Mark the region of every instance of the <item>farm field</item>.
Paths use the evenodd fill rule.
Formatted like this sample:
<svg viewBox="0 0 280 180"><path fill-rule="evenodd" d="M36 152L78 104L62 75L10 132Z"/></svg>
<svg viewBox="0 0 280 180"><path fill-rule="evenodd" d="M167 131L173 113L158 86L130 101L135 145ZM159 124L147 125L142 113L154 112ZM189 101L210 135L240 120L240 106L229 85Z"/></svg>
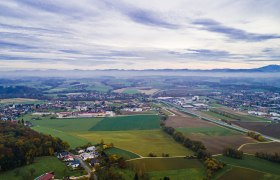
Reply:
<svg viewBox="0 0 280 180"><path fill-rule="evenodd" d="M54 137L56 137L60 138L68 143L72 149L76 148L77 147L82 146L88 143L90 141L87 141L87 140L74 135L72 135L69 133L47 127L39 126L35 126L31 128L38 132L39 132L50 135ZM95 142L90 142L93 143Z"/></svg>
<svg viewBox="0 0 280 180"><path fill-rule="evenodd" d="M43 102L43 101L37 99L21 98L10 98L8 99L0 99L0 104L24 104L33 103L37 103L39 104Z"/></svg>
<svg viewBox="0 0 280 180"><path fill-rule="evenodd" d="M138 130L157 129L161 128L160 127L160 117L156 115L132 115L130 116L122 116L111 118L105 118L101 121L100 121L95 125L91 128L88 130L95 131L113 131L132 130L136 129Z"/></svg>
<svg viewBox="0 0 280 180"><path fill-rule="evenodd" d="M147 129L159 129L160 127L159 125L160 117L156 115L144 114L146 115L134 115L114 117L98 118L73 118L55 119L51 119L51 116L41 117L39 116L41 120L37 120L31 119L38 116L28 115L24 116L24 120L31 121L35 126L46 127L54 129L65 132L80 131L116 131L120 130Z"/></svg>
<svg viewBox="0 0 280 180"><path fill-rule="evenodd" d="M255 142L253 139L246 136L239 132L226 128L216 125L210 122L204 121L200 119L181 113L177 111L173 110L176 116L170 116L165 122L166 126L170 126L175 128L184 134L188 137L193 140L201 141L206 147L210 153L215 154L222 153L224 148L229 147L237 148L244 143L248 143Z"/></svg>
<svg viewBox="0 0 280 180"><path fill-rule="evenodd" d="M140 93L137 89L133 88L122 88L120 89L114 90L114 92L119 93L131 94L135 94Z"/></svg>
<svg viewBox="0 0 280 180"><path fill-rule="evenodd" d="M243 144L248 143L257 142L251 138L244 135L239 135L221 136L208 136L202 135L202 136L198 134L194 134L192 135L188 135L189 138L194 140L201 141L206 147L208 151L212 154L219 154L223 152L224 148L231 147L236 149L237 148Z"/></svg>
<svg viewBox="0 0 280 180"><path fill-rule="evenodd" d="M187 180L185 179L192 180L200 180L204 178L205 178L205 170L201 168L190 168L186 169L171 170L163 171L158 171L148 172L147 174L150 180L158 180L166 176L170 178L170 179L183 180Z"/></svg>
<svg viewBox="0 0 280 180"><path fill-rule="evenodd" d="M233 110L228 108L215 108L214 110L222 113L226 113L233 116L234 117L228 117L230 119L235 120L233 121L239 120L237 121L248 122L246 121L251 122L249 121L254 122L262 121L266 122L270 122L270 120L265 118L260 117L251 115L244 112L236 111ZM215 112L212 113L216 114L218 115L214 115L214 117L215 119L215 116L220 115L219 113ZM223 115L221 116L226 117L228 116Z"/></svg>
<svg viewBox="0 0 280 180"><path fill-rule="evenodd" d="M220 120L221 119L227 120L230 121L237 121L233 119L222 115L218 114L214 112L208 111L201 111L200 113L205 116L209 118L215 118L216 120L216 118Z"/></svg>
<svg viewBox="0 0 280 180"><path fill-rule="evenodd" d="M26 176L26 179L33 179L43 174L44 173L52 171L55 172L55 177L57 178L61 178L66 175L73 176L71 175L79 176L82 174L86 174L83 170L81 171L73 171L69 169L68 168L64 163L53 156L47 156L45 157L40 157L36 158L34 163L29 165L27 165L8 171L0 173L0 179L7 180L20 180L24 177ZM30 169L35 169L34 173L31 177L25 175L29 175L28 174ZM19 171L19 176L16 176L16 171Z"/></svg>
<svg viewBox="0 0 280 180"><path fill-rule="evenodd" d="M127 160L141 157L133 153L119 148L114 147L112 148L106 149L105 152L107 155L115 154L121 157L122 157Z"/></svg>
<svg viewBox="0 0 280 180"><path fill-rule="evenodd" d="M203 169L204 167L202 163L199 160L195 159L186 159L182 157L167 157L163 158L159 157L157 158L146 158L131 160L129 162L130 165L140 168L147 172L160 171L176 170L180 169L193 168L198 168Z"/></svg>
<svg viewBox="0 0 280 180"><path fill-rule="evenodd" d="M233 135L237 135L241 134L237 132L229 129L218 126L213 126L211 127L200 127L182 128L177 128L178 131L181 132L187 136L190 135L194 135L199 134L197 135L214 136L228 136Z"/></svg>
<svg viewBox="0 0 280 180"><path fill-rule="evenodd" d="M194 159L174 158L162 158L158 157L160 158L149 158L137 159L129 161L129 164L133 167L137 169L142 169L142 171L146 172L147 175L149 179L154 180L162 179L163 177L167 176L171 179L185 180L186 179L199 180L204 178L205 176L205 170L203 164L198 160Z"/></svg>
<svg viewBox="0 0 280 180"><path fill-rule="evenodd" d="M159 156L163 153L168 153L172 156L186 156L184 155L194 154L189 150L176 142L170 137L159 129L159 116L155 115L144 115L124 116L109 118L88 118L66 119L50 119L50 116L42 117L42 120L32 120L32 116L30 115L24 118L26 120L30 120L34 125L33 129L43 133L50 134L55 137L59 137L69 143L72 148L83 145L89 142L93 143L100 142L102 138L107 143L114 143L115 146L122 149L134 152L142 156L146 156L150 153L154 153Z"/></svg>
<svg viewBox="0 0 280 180"><path fill-rule="evenodd" d="M223 155L214 157L229 165L241 167L248 168L258 171L271 174L280 175L280 170L279 172L280 166L280 164L275 163L249 155L244 155L243 159L241 160L223 156L221 156Z"/></svg>
<svg viewBox="0 0 280 180"><path fill-rule="evenodd" d="M267 143L263 143L249 144L243 146L241 150L244 152L252 154L255 154L257 152L264 152L271 153L280 152L280 143L278 142L271 142Z"/></svg>
<svg viewBox="0 0 280 180"><path fill-rule="evenodd" d="M237 180L235 179L243 180L250 179L259 180L264 179L264 178L266 175L267 174L259 171L256 171L251 169L236 167L230 167L226 173L225 171L225 173L216 179L221 180Z"/></svg>
<svg viewBox="0 0 280 180"><path fill-rule="evenodd" d="M105 143L113 143L116 147L127 150L133 152L142 156L146 156L150 153L156 153L159 157L163 153L167 153L171 156L183 156L193 154L190 150L181 145L176 142L169 136L160 130L133 130L129 131L106 131L84 132L73 132L73 135L75 135L85 139L91 142L99 142L102 138Z"/></svg>
<svg viewBox="0 0 280 180"><path fill-rule="evenodd" d="M183 114L176 111L170 111L176 115L174 116L169 116L167 120L165 122L166 126L172 127L175 128L182 128L186 127L190 128L195 127L215 127L216 125L209 122L198 119L198 118Z"/></svg>
<svg viewBox="0 0 280 180"><path fill-rule="evenodd" d="M151 95L157 92L159 90L157 89L151 88L139 87L136 87L132 88L123 88L114 90L114 92L121 93L132 94L143 93L141 94Z"/></svg>
<svg viewBox="0 0 280 180"><path fill-rule="evenodd" d="M257 122L235 122L233 123L244 128L246 128L269 136L277 138L280 138L280 125L279 123L275 124L276 123Z"/></svg>
<svg viewBox="0 0 280 180"><path fill-rule="evenodd" d="M32 120L32 117L35 117L31 115L30 117L26 116L25 115L24 120L28 120L34 124L35 126L46 127L54 129L65 132L70 131L88 131L91 127L95 126L98 122L102 120L104 118L77 118L69 119L71 118L59 119L53 119L49 118L52 116L40 117L43 120Z"/></svg>

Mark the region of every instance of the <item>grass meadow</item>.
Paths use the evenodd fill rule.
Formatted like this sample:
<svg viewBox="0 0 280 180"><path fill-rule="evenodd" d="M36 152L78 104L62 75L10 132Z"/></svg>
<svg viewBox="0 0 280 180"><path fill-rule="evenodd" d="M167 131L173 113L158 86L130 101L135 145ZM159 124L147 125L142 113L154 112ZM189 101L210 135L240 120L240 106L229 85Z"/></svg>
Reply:
<svg viewBox="0 0 280 180"><path fill-rule="evenodd" d="M111 118L105 118L101 121L100 121L89 130L94 131L115 131L134 130L140 130L155 129L159 129L160 125L159 126L160 121L160 117L156 115L136 115L132 116L123 116Z"/></svg>
<svg viewBox="0 0 280 180"><path fill-rule="evenodd" d="M237 135L241 134L237 132L229 129L218 126L213 126L209 127L200 127L182 128L177 128L178 131L181 132L186 135L191 134L196 134L208 136L226 136Z"/></svg>
<svg viewBox="0 0 280 180"><path fill-rule="evenodd" d="M140 169L147 174L148 178L152 180L156 180L161 179L166 176L167 176L171 179L186 180L184 179L198 180L203 179L205 176L205 169L203 165L199 160L195 159L187 159L176 157L172 157L174 158L151 158L137 159L129 161L130 166L131 166L136 169Z"/></svg>
<svg viewBox="0 0 280 180"><path fill-rule="evenodd" d="M156 153L159 157L163 153L167 153L171 156L183 156L193 154L191 151L176 142L169 136L160 129L159 124L160 118L156 115L141 115L125 116L102 118L87 118L65 119L51 119L50 116L41 117L42 120L32 120L33 115L29 115L23 118L26 120L30 120L34 125L32 128L37 131L57 137L58 137L68 142L71 148L83 145L89 142L94 143L98 143L102 139L107 143L113 143L116 147L132 152L119 151L118 153L126 156L130 158L138 154L142 156L146 156L150 153ZM131 152L136 154L132 155L131 156Z"/></svg>
<svg viewBox="0 0 280 180"><path fill-rule="evenodd" d="M249 155L244 155L243 159L241 160L223 156L217 156L216 158L227 164L234 166L242 167L245 168L249 168L258 171L271 174L280 175L280 170L279 172L280 166L280 164L275 163L265 160Z"/></svg>
<svg viewBox="0 0 280 180"><path fill-rule="evenodd" d="M99 141L103 139L105 143L113 143L116 147L127 150L131 151L142 156L146 156L150 153L156 153L159 157L163 153L167 153L171 156L183 156L193 154L190 150L181 145L176 142L168 135L159 129L160 130L141 130L119 131L106 131L84 132L75 132L74 134L89 141Z"/></svg>
<svg viewBox="0 0 280 180"><path fill-rule="evenodd" d="M26 176L25 180L26 179L34 179L39 176L47 172L51 171L55 172L55 177L58 178L62 178L67 175L71 176L74 175L79 176L87 173L84 171L73 171L67 167L64 163L53 156L47 156L45 157L40 157L36 158L34 163L32 164L23 166L9 171L3 172L0 173L0 179L5 180L21 180ZM34 169L35 171L33 175L30 175L30 169ZM16 173L18 170L19 174L17 176Z"/></svg>

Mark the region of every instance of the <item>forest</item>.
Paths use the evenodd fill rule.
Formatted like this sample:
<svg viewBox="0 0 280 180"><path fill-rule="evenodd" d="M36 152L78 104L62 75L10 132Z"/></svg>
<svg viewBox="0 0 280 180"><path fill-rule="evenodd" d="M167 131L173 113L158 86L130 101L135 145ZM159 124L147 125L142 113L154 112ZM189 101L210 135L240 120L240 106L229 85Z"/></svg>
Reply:
<svg viewBox="0 0 280 180"><path fill-rule="evenodd" d="M62 151L69 148L68 142L65 142L58 138L55 138L49 135L45 135L37 132L21 124L9 122L1 121L0 124L0 171L4 171L32 163L34 161L35 157L53 155L55 152Z"/></svg>

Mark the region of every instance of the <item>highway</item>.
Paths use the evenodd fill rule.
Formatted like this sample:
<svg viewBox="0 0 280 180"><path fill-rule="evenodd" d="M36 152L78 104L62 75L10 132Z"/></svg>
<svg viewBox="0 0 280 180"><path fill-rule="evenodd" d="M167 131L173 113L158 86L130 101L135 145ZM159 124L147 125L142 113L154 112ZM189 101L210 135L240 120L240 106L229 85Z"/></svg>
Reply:
<svg viewBox="0 0 280 180"><path fill-rule="evenodd" d="M251 130L240 127L235 125L231 125L226 123L222 121L217 120L210 118L202 116L201 115L191 111L185 109L179 106L172 103L171 103L164 101L160 101L171 106L177 109L182 112L195 116L203 120L211 122L221 126L236 130L242 132L246 133ZM266 140L268 140L276 142L280 142L280 140L279 139L264 135L258 132L256 132L262 135Z"/></svg>

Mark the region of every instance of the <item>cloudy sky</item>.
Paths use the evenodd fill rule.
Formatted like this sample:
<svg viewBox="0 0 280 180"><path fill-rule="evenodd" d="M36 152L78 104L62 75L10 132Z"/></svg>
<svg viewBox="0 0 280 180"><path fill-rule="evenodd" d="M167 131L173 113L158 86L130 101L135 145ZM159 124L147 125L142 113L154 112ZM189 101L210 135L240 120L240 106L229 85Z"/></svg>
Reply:
<svg viewBox="0 0 280 180"><path fill-rule="evenodd" d="M230 68L249 68L262 66L270 64L280 64L280 0L274 0L135 0L0 0L0 70L21 69L139 69L188 68L193 69Z"/></svg>

